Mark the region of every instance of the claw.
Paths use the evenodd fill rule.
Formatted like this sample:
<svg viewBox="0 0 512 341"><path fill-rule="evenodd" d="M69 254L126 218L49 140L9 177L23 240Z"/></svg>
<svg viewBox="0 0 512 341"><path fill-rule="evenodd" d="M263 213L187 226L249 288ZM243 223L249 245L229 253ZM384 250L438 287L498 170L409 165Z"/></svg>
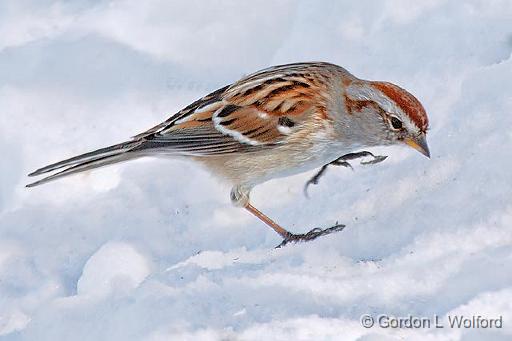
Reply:
<svg viewBox="0 0 512 341"><path fill-rule="evenodd" d="M354 169L350 163L348 161L342 160L337 159L328 164L329 165L338 166L342 166L348 168L349 168L353 171Z"/></svg>
<svg viewBox="0 0 512 341"><path fill-rule="evenodd" d="M308 188L311 184L315 185L319 183L320 178L324 175L329 165L337 166L341 166L349 168L353 170L353 168L348 161L369 156L373 157L373 159L368 161L361 161L360 164L365 165L374 164L379 163L385 160L388 156L382 156L380 155L376 156L372 153L367 151L361 151L363 152L358 152L346 154L331 162L321 167L319 171L311 178L307 181L304 187L304 195L309 198L308 192Z"/></svg>
<svg viewBox="0 0 512 341"><path fill-rule="evenodd" d="M318 182L321 177L325 172L327 170L328 164L323 166L322 166L318 172L311 178L307 181L304 187L304 194L306 198L309 198L308 192L307 192L309 185L313 184L314 185L318 184Z"/></svg>
<svg viewBox="0 0 512 341"><path fill-rule="evenodd" d="M372 155L372 156L374 159L367 161L361 161L361 164L364 165L374 164L379 163L385 160L388 156L384 156L380 155L376 156Z"/></svg>
<svg viewBox="0 0 512 341"><path fill-rule="evenodd" d="M305 242L313 240L321 236L327 235L333 233L341 231L345 228L345 224L340 224L339 225L337 221L335 225L327 229L315 228L308 232L304 234L294 234L290 233L276 248L280 248L290 243Z"/></svg>

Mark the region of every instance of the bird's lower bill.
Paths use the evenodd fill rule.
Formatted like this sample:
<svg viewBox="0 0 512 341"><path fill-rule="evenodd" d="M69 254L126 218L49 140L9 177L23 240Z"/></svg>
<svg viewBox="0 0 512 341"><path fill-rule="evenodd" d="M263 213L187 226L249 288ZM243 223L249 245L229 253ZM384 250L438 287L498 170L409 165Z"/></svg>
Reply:
<svg viewBox="0 0 512 341"><path fill-rule="evenodd" d="M421 135L420 137L416 138L406 138L404 142L408 145L421 153L425 156L429 158L430 158L430 153L426 139L425 135Z"/></svg>

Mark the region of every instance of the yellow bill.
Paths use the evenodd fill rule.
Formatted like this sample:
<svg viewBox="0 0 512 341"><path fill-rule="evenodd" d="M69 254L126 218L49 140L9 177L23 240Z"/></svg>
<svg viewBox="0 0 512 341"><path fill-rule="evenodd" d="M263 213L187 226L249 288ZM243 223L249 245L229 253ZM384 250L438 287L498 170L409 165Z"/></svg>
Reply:
<svg viewBox="0 0 512 341"><path fill-rule="evenodd" d="M430 158L430 152L427 144L426 137L424 134L416 138L406 138L404 141L406 144L418 151L427 157Z"/></svg>

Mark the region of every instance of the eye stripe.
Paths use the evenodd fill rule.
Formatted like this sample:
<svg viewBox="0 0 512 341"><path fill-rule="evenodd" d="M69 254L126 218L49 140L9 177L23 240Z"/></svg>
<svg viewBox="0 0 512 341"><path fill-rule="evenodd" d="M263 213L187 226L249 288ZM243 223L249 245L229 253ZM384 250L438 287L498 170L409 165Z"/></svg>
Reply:
<svg viewBox="0 0 512 341"><path fill-rule="evenodd" d="M424 132L428 129L428 118L424 108L417 98L408 92L398 86L391 83L383 82L373 82L372 84L380 90L384 94L394 102L400 108L407 114L414 124Z"/></svg>

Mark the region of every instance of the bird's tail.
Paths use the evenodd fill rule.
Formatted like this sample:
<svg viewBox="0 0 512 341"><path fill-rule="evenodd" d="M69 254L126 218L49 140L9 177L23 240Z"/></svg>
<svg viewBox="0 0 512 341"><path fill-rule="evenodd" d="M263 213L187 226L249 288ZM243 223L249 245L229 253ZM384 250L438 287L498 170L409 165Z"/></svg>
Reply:
<svg viewBox="0 0 512 341"><path fill-rule="evenodd" d="M141 156L139 152L133 151L143 142L139 141L129 141L103 148L77 156L43 167L29 174L30 177L49 173L53 171L58 171L58 172L25 186L28 187L33 187L73 174L132 159Z"/></svg>

